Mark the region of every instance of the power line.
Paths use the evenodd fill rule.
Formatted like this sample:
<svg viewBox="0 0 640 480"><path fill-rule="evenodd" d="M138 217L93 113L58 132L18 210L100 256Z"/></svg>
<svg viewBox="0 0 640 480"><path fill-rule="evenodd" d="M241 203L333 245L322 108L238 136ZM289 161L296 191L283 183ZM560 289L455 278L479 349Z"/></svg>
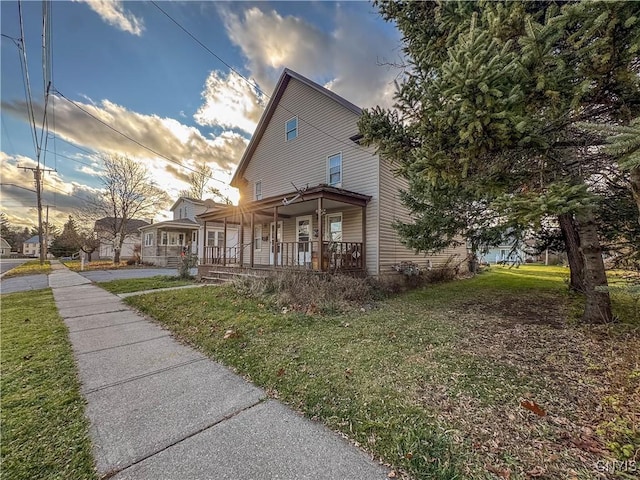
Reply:
<svg viewBox="0 0 640 480"><path fill-rule="evenodd" d="M155 1L149 2L156 7L161 12L191 38L209 53L217 59L249 85L255 89L268 99L271 100L271 96L262 90L256 83L252 82L234 68L227 62L215 53L196 37L187 29L160 7ZM365 148L356 143L348 142L336 137L310 122L302 118L296 113L280 103L279 107L292 115L297 116L300 121L332 139L349 147L355 150L367 151Z"/></svg>
<svg viewBox="0 0 640 480"><path fill-rule="evenodd" d="M51 150L43 150L45 151L52 154L57 157L62 157L75 162L89 167L94 168L94 165L81 161L65 155L50 151Z"/></svg>
<svg viewBox="0 0 640 480"><path fill-rule="evenodd" d="M197 173L199 171L183 164L176 160L170 158L145 145L110 125L94 115L72 100L68 98L61 92L55 88L55 92L68 102L75 106L89 116L103 125L141 147L157 156L188 170ZM218 182L226 186L229 184L212 176L207 178L209 178Z"/></svg>
<svg viewBox="0 0 640 480"><path fill-rule="evenodd" d="M38 149L36 124L33 106L30 81L28 71L28 65L25 40L23 16L22 13L22 4L20 0L18 0L18 8L20 31L21 36L20 41L20 49L22 54L20 57L23 74L23 82L25 85L25 91L28 110L29 121L30 121L33 131L34 143L36 150L36 154ZM38 156L38 163L39 161L39 154Z"/></svg>

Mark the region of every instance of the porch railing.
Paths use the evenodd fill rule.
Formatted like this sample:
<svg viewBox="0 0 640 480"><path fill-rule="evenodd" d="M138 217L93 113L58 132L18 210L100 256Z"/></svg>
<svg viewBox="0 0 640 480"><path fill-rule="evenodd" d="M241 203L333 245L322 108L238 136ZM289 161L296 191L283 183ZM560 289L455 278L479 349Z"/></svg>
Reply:
<svg viewBox="0 0 640 480"><path fill-rule="evenodd" d="M293 268L332 272L341 271L351 271L364 270L363 258L362 254L363 248L363 242L305 241L301 242L272 242L270 246L270 265L279 268ZM239 263L240 248L251 249L251 242L243 246L238 245L231 247L204 247L204 258L202 263L206 265L231 265ZM248 263L248 254L245 250L243 263L246 267ZM322 244L321 253L319 248Z"/></svg>

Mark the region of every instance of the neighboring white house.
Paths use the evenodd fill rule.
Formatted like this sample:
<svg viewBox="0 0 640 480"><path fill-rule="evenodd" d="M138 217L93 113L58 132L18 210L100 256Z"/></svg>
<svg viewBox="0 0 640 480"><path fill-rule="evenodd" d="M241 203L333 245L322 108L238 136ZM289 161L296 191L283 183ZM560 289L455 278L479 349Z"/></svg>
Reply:
<svg viewBox="0 0 640 480"><path fill-rule="evenodd" d="M204 245L216 246L221 245L223 226L218 224L208 224L205 232L205 226L196 220L196 215L223 205L210 199L200 200L187 197L180 197L171 208L174 219L143 226L139 228L142 238L142 261L161 266L177 266L181 255L183 251L190 251L201 259L204 253ZM237 240L237 233L236 229L228 228L227 246L232 247ZM207 239L203 243L202 239Z"/></svg>
<svg viewBox="0 0 640 480"><path fill-rule="evenodd" d="M94 230L100 243L97 251L99 259L114 259L114 245L118 239L113 235L119 225L120 219L117 220L113 217L105 217L95 221ZM127 222L124 242L120 254L120 260L126 260L134 258L140 252L141 238L139 228L149 224L145 220L131 219Z"/></svg>
<svg viewBox="0 0 640 480"><path fill-rule="evenodd" d="M24 256L38 257L40 254L40 245L39 236L36 235L23 242L22 252Z"/></svg>
<svg viewBox="0 0 640 480"><path fill-rule="evenodd" d="M3 238L0 237L0 256L9 256L11 252L11 247L9 243Z"/></svg>
<svg viewBox="0 0 640 480"><path fill-rule="evenodd" d="M373 275L397 274L393 267L403 262L412 261L424 267L442 264L451 257L464 268L465 246L451 248L430 256L418 254L403 245L393 226L395 220L410 222L411 217L399 199L399 189L407 187L406 181L394 176L389 162L377 155L375 149L361 146L357 123L362 112L360 108L325 88L291 70L285 69L230 183L240 190L240 205L217 207L197 216L202 222L224 224L228 236L230 228L238 229L238 253L206 246L200 273L204 274L211 268L206 265L239 266L247 268L302 268L325 271L363 271ZM223 229L221 243L229 245Z"/></svg>

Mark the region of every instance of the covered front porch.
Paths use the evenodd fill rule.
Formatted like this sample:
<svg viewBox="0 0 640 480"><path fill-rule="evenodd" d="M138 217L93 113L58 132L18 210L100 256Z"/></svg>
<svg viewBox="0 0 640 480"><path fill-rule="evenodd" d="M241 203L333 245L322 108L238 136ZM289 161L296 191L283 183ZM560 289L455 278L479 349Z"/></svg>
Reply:
<svg viewBox="0 0 640 480"><path fill-rule="evenodd" d="M204 275L213 269L252 269L257 270L298 269L322 272L364 272L366 268L366 207L371 197L333 187L323 185L314 188L297 191L284 195L208 211L198 216L206 229L208 224L214 222L222 225L222 238L218 246L205 246L200 262L199 273ZM227 246L228 231L237 232L237 242L231 246Z"/></svg>

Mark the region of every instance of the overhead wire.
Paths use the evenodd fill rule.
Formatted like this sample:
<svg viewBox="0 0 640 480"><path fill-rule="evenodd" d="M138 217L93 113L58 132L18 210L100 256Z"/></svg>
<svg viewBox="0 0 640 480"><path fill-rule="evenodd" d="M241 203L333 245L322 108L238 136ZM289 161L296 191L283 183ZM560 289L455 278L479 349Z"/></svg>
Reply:
<svg viewBox="0 0 640 480"><path fill-rule="evenodd" d="M31 87L28 69L28 65L25 38L23 17L22 10L22 4L21 0L18 0L18 10L20 30L21 37L19 50L20 49L22 54L20 57L21 65L23 76L23 82L25 89L25 93L28 111L29 122L30 122L32 129L34 145L37 154L39 149L37 135L37 131L31 91ZM37 158L39 163L39 154Z"/></svg>
<svg viewBox="0 0 640 480"><path fill-rule="evenodd" d="M112 126L90 112L77 103L67 97L57 89L55 89L55 93L95 120L102 124L111 130L127 139L146 150L161 158L162 158L183 168L193 172L198 173L198 170L182 164L179 160L172 159L158 152L152 148L147 146L123 132ZM211 176L209 178L218 182L226 186L229 184L215 177Z"/></svg>

